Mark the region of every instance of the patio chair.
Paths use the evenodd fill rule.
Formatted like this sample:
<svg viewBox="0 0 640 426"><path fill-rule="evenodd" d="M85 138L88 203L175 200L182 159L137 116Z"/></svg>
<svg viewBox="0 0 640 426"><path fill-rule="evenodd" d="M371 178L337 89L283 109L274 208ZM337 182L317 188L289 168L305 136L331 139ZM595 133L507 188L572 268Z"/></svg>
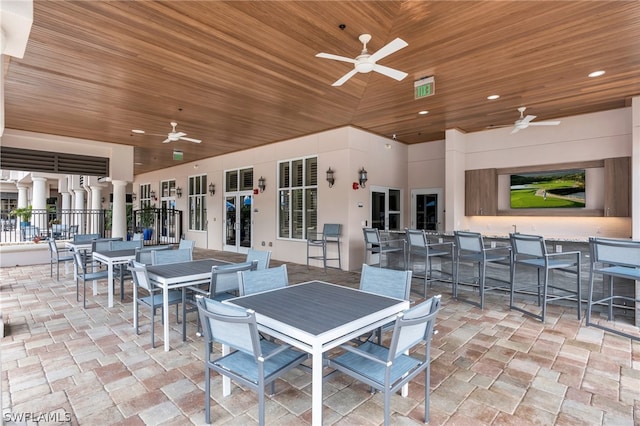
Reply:
<svg viewBox="0 0 640 426"><path fill-rule="evenodd" d="M189 249L193 250L195 247L195 241L193 240L189 240L181 239L179 242L178 249Z"/></svg>
<svg viewBox="0 0 640 426"><path fill-rule="evenodd" d="M212 266L210 285L206 289L199 286L190 286L186 288L185 308L183 318L186 318L186 313L197 309L196 300L199 296L219 301L222 301L237 297L239 290L239 272L244 271L252 271L257 270L258 260L253 261L233 264ZM200 319L198 315L197 322L197 330L196 335L200 336Z"/></svg>
<svg viewBox="0 0 640 426"><path fill-rule="evenodd" d="M395 321L392 338L388 347L368 341L359 346L341 345L344 353L328 360L328 366L367 384L383 393L384 405L384 425L388 426L390 422L390 412L391 396L423 371L425 375L424 385L425 395L424 422L429 423L430 391L430 349L436 317L440 306L440 296L435 296L426 301L398 315ZM412 349L425 342L425 347L412 352Z"/></svg>
<svg viewBox="0 0 640 426"><path fill-rule="evenodd" d="M67 229L65 235L64 233L62 237L65 239L71 239L75 238L75 234L76 236L78 232L78 225L70 225Z"/></svg>
<svg viewBox="0 0 640 426"><path fill-rule="evenodd" d="M272 252L271 251L257 250L249 248L247 254L245 262L251 262L254 260L258 260L258 265L256 269L265 269L269 268L270 259Z"/></svg>
<svg viewBox="0 0 640 426"><path fill-rule="evenodd" d="M143 241L139 240L115 240L110 242L110 251L127 250L132 250L141 249L143 246ZM124 282L126 278L130 276L130 271L127 264L115 264L114 267L114 278L120 281L120 301L124 300Z"/></svg>
<svg viewBox="0 0 640 426"><path fill-rule="evenodd" d="M142 233L134 233L131 239L135 241L140 240L144 240L144 234Z"/></svg>
<svg viewBox="0 0 640 426"><path fill-rule="evenodd" d="M249 388L258 394L258 425L265 425L265 386L270 385L271 394L274 393L275 380L307 360L307 354L293 349L288 345L282 345L266 340L260 339L254 312L237 307L226 305L211 299L199 298L197 303L205 337L205 420L206 424L211 424L211 369L245 387ZM226 345L234 349L230 354L214 357L219 351L213 351L214 341Z"/></svg>
<svg viewBox="0 0 640 426"><path fill-rule="evenodd" d="M362 269L359 288L360 290L379 295L404 300L409 300L411 287L412 271L404 271L373 267L369 265L363 264ZM383 331L389 330L389 324L379 327L376 333L372 333L368 338L370 339L377 335L379 344L381 344Z"/></svg>
<svg viewBox="0 0 640 426"><path fill-rule="evenodd" d="M48 239L50 255L50 276L53 277L53 268L54 262L56 265L57 272L56 279L59 282L59 267L60 263L69 262L74 260L73 254L67 249L62 249L58 248L57 244L55 239L52 238Z"/></svg>
<svg viewBox="0 0 640 426"><path fill-rule="evenodd" d="M588 305L586 313L586 325L598 328L636 341L640 340L640 334L631 334L614 327L614 323L613 300L622 300L634 303L637 310L640 305L640 294L633 297L635 282L640 281L640 241L590 237L589 241L590 249L590 272ZM592 310L595 305L602 305L606 307L608 325L598 322L591 322ZM601 275L603 280L603 297L595 301L593 292L595 275ZM625 286L629 288L628 292L614 292L614 278L629 280L616 283L620 287Z"/></svg>
<svg viewBox="0 0 640 426"><path fill-rule="evenodd" d="M577 251L551 253L547 252L545 240L542 236L512 233L510 237L513 254L513 264L511 275L510 308L539 319L544 323L546 315L546 306L548 302L556 300L577 299L577 318L581 320L581 253ZM525 292L529 289L534 289L533 294L537 295L538 306L541 306L541 313L537 314L514 304L514 297L516 292ZM549 273L554 270L568 272L576 275L576 286L573 290L558 286L549 284ZM535 285L526 284L517 289L515 284L516 270L517 265L537 268L537 281ZM560 292L560 294L552 292L554 290Z"/></svg>
<svg viewBox="0 0 640 426"><path fill-rule="evenodd" d="M455 258L453 292L453 297L465 302L478 306L483 310L486 291L499 290L510 291L511 287L511 281L492 276L487 276L487 266L492 265L505 265L509 267L510 275L512 270L511 255L511 250L510 246L486 247L482 235L476 232L462 231L454 231L455 245ZM460 283L460 263L467 262L473 265L477 264L478 270L478 276L471 279L477 280L477 284L479 293L479 302L466 298L460 298L458 290ZM488 287L486 283L489 278L494 285Z"/></svg>
<svg viewBox="0 0 640 426"><path fill-rule="evenodd" d="M389 263L388 257L389 253L399 253L402 257L403 269L406 269L405 248L405 239L382 240L379 230L376 228L363 228L365 244L365 264L368 252L370 259L373 254L378 254L380 258L378 265L382 267L382 257L384 254L387 258L387 266Z"/></svg>
<svg viewBox="0 0 640 426"><path fill-rule="evenodd" d="M434 243L430 243L424 230L410 229L406 229L407 251L407 257L409 269L413 270L412 262L417 258L423 259L425 267L424 278L424 291L423 298L427 296L427 286L431 281L442 280L442 275L447 275L453 282L454 270L454 245L452 242ZM433 279L433 258L439 258L441 262L441 266L439 272L440 279ZM451 272L443 271L442 264L444 259L451 259Z"/></svg>
<svg viewBox="0 0 640 426"><path fill-rule="evenodd" d="M288 284L288 280L286 264L284 264L278 267L251 271L243 271L239 272L239 290L240 296L248 295L260 292L272 290L279 288L286 287Z"/></svg>
<svg viewBox="0 0 640 426"><path fill-rule="evenodd" d="M309 266L309 260L311 259L322 260L325 273L326 271L328 261L338 261L338 269L341 269L341 255L340 248L341 224L324 224L322 233L319 234L316 232L311 233L307 239L307 269ZM327 252L329 244L335 244L337 248L337 257L327 257ZM310 251L319 248L321 249L321 254L311 255Z"/></svg>
<svg viewBox="0 0 640 426"><path fill-rule="evenodd" d="M136 328L136 334L139 334L138 305L144 305L150 307L151 329L151 342L152 348L155 347L155 315L158 308L163 309L163 297L162 290L150 282L147 272L146 265L130 260L128 267L132 274L134 285L134 313ZM182 290L169 290L169 305L176 305L176 317L179 322L178 311L178 304L182 303ZM185 337L184 334L184 325L183 328L183 341ZM186 322L183 315L183 323Z"/></svg>
<svg viewBox="0 0 640 426"><path fill-rule="evenodd" d="M102 236L98 233L80 234L77 234L77 233L73 235L73 242L75 243L88 242L92 240L98 239ZM76 229L77 231L77 225L75 225ZM73 226L69 228L71 229Z"/></svg>
<svg viewBox="0 0 640 426"><path fill-rule="evenodd" d="M171 248L168 244L163 246L144 247L136 250L136 262L141 263L147 265L153 265L152 256L152 252L159 250L168 250ZM138 241L143 241L142 239Z"/></svg>
<svg viewBox="0 0 640 426"><path fill-rule="evenodd" d="M86 282L89 281L108 279L108 270L97 270L92 262L88 261L79 251L73 251L74 262L76 270L75 279L77 301L79 301L79 281L82 280L83 286L83 308L86 308Z"/></svg>
<svg viewBox="0 0 640 426"><path fill-rule="evenodd" d="M22 241L31 241L35 239L33 238L39 237L41 236L40 229L39 227L35 226L26 226L20 228L21 235L22 239Z"/></svg>
<svg viewBox="0 0 640 426"><path fill-rule="evenodd" d="M173 250L152 250L152 265L186 262L192 260L192 249L177 249Z"/></svg>

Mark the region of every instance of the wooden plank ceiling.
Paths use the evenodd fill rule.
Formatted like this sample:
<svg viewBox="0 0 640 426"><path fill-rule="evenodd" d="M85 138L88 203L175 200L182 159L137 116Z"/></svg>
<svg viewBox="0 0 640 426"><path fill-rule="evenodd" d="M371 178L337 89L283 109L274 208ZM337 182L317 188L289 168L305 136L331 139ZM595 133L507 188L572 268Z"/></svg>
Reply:
<svg viewBox="0 0 640 426"><path fill-rule="evenodd" d="M135 146L136 174L176 165L171 150L183 150L185 162L241 150L350 124L410 144L443 139L445 129L457 128L467 132L481 131L491 126L512 124L520 116L515 108L524 105L541 120L624 107L631 96L640 94L640 2L528 1L499 2L389 1L372 2L312 1L47 1L35 0L34 22L24 59L11 58L5 81L6 128L75 137ZM401 83L377 73L357 74L340 88L330 85L352 68L351 64L314 57L319 51L355 58L363 47L357 37L364 32L373 35L368 47L372 53L399 36L409 45L379 62L410 74ZM413 96L413 80L434 75L436 95L416 101ZM178 122L178 130L203 141L200 145L183 141L162 144L172 120ZM591 80L586 74L599 69L607 70L604 76ZM131 129L141 129L158 135L132 135ZM499 100L489 101L487 95L500 94Z"/></svg>

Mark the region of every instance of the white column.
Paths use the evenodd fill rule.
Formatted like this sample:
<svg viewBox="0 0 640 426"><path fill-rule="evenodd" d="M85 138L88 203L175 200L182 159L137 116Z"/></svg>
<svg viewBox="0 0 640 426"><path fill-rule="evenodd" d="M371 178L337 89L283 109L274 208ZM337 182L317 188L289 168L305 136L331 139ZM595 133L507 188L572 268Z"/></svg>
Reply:
<svg viewBox="0 0 640 426"><path fill-rule="evenodd" d="M43 213L46 209L47 187L47 178L36 176L32 176L33 187L32 202L32 206L34 210L39 211L32 217L32 225L40 228L40 231L46 231L48 227L48 220L47 215Z"/></svg>
<svg viewBox="0 0 640 426"><path fill-rule="evenodd" d="M17 207L20 208L27 207L29 203L28 196L28 186L25 185L20 183L16 184L18 191L18 196Z"/></svg>
<svg viewBox="0 0 640 426"><path fill-rule="evenodd" d="M62 213L60 218L63 225L67 226L71 225L70 220L69 213L68 213L71 208L71 195L69 192L68 184L68 180L66 177L58 180L58 190L62 197L61 205L61 209Z"/></svg>
<svg viewBox="0 0 640 426"><path fill-rule="evenodd" d="M82 188L74 190L74 208L76 216L75 222L78 226L78 233L82 234L85 233L84 220L85 198L85 190Z"/></svg>
<svg viewBox="0 0 640 426"><path fill-rule="evenodd" d="M123 237L125 240L127 235L126 210L126 190L127 182L125 181L115 180L112 181L113 189L112 220L112 237Z"/></svg>
<svg viewBox="0 0 640 426"><path fill-rule="evenodd" d="M456 129L448 129L445 133L445 226L445 232L450 232L461 229L466 228L465 209L465 161L466 143L465 134Z"/></svg>
<svg viewBox="0 0 640 426"><path fill-rule="evenodd" d="M91 219L91 233L101 233L99 217L96 211L101 209L102 186L90 186L91 198L91 207L92 213L90 217Z"/></svg>

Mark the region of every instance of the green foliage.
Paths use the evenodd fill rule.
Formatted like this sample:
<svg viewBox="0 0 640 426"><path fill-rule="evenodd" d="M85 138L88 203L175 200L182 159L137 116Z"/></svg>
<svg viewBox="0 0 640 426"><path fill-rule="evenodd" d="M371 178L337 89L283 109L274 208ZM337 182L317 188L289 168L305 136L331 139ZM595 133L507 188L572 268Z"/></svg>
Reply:
<svg viewBox="0 0 640 426"><path fill-rule="evenodd" d="M32 214L32 206L30 205L26 207L16 208L9 213L13 216L15 216L19 217L22 222L29 222L31 218Z"/></svg>

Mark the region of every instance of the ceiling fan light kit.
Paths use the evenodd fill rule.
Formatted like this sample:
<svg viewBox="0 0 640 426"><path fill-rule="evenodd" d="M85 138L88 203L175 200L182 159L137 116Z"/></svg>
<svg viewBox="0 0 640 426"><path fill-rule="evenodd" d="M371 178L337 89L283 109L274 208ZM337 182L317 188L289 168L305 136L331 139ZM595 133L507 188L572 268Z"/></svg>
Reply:
<svg viewBox="0 0 640 426"><path fill-rule="evenodd" d="M371 39L371 34L362 34L358 37L363 46L361 53L354 59L327 53L317 53L316 57L350 63L354 64L354 69L344 75L331 85L334 86L340 86L357 73L368 73L372 71L385 75L399 81L405 78L408 74L404 72L381 65L377 64L378 61L409 45L403 40L398 37L371 55L366 48L367 44Z"/></svg>

